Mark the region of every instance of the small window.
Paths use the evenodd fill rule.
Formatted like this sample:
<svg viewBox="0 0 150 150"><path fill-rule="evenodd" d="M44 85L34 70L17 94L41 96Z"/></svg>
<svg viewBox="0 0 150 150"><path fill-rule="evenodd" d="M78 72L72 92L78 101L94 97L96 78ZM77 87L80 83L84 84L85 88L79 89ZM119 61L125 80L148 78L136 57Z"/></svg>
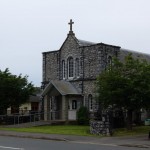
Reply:
<svg viewBox="0 0 150 150"><path fill-rule="evenodd" d="M81 71L83 71L83 57L81 57L80 60Z"/></svg>
<svg viewBox="0 0 150 150"><path fill-rule="evenodd" d="M73 69L74 71L74 64L73 59L74 58L70 57L68 59L68 75L69 79L71 77L73 77L74 73Z"/></svg>
<svg viewBox="0 0 150 150"><path fill-rule="evenodd" d="M78 101L74 100L72 102L72 109L77 109L77 102Z"/></svg>
<svg viewBox="0 0 150 150"><path fill-rule="evenodd" d="M76 57L75 68L76 77L79 77L79 59L77 58Z"/></svg>
<svg viewBox="0 0 150 150"><path fill-rule="evenodd" d="M91 93L88 97L89 109L91 112L93 109L93 99Z"/></svg>
<svg viewBox="0 0 150 150"><path fill-rule="evenodd" d="M110 55L108 58L108 68L111 69L112 65L112 57Z"/></svg>
<svg viewBox="0 0 150 150"><path fill-rule="evenodd" d="M65 78L65 61L63 59L62 64L62 74L64 80Z"/></svg>

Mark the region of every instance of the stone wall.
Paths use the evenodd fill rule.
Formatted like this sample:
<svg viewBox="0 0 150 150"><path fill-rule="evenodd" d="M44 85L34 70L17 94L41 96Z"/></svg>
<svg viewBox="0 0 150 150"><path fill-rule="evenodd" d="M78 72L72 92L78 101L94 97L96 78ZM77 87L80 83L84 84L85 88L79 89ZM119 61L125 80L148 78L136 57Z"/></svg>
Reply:
<svg viewBox="0 0 150 150"><path fill-rule="evenodd" d="M94 99L95 97L95 93L94 95L95 91L95 81L97 80L90 80L92 81L88 80L90 81L84 81L83 84L83 88L84 86L83 90L84 98L85 102L84 103L87 108L89 107L89 103L88 99L89 95L92 95L93 101L93 105L95 103Z"/></svg>
<svg viewBox="0 0 150 150"><path fill-rule="evenodd" d="M100 135L106 135L111 136L112 135L112 131L110 125L111 124L107 121L97 121L93 120L91 121L90 122L90 132L91 134Z"/></svg>
<svg viewBox="0 0 150 150"><path fill-rule="evenodd" d="M84 68L83 73L84 79L96 79L97 76L107 67L108 63L108 59L109 57L113 57L118 55L119 47L115 47L113 46L100 43L100 44L93 45L85 47L82 47L83 55L84 59L83 60L84 65L83 70Z"/></svg>
<svg viewBox="0 0 150 150"><path fill-rule="evenodd" d="M58 81L59 77L59 51L54 51L50 52L47 52L43 53L43 82L46 81L55 80L57 79Z"/></svg>
<svg viewBox="0 0 150 150"><path fill-rule="evenodd" d="M67 61L69 57L72 57L74 62L74 69L75 67L75 61L77 58L80 59L80 55L79 46L75 38L74 34L68 34L68 37L67 38L60 49L60 57L61 55L60 60L60 77L61 81L63 79L62 76L62 61L65 61L65 80L70 80L72 79L68 79L68 74L67 70L68 66L68 61ZM75 72L75 68L74 71L74 78L73 76L72 80L76 79Z"/></svg>
<svg viewBox="0 0 150 150"><path fill-rule="evenodd" d="M83 73L84 79L95 79L98 74L98 70L100 69L97 69L101 67L100 66L98 62L98 59L97 50L96 46L90 46L88 47L84 47L84 51L83 49L84 55L83 53L84 57L83 59L84 61L83 71L84 71Z"/></svg>

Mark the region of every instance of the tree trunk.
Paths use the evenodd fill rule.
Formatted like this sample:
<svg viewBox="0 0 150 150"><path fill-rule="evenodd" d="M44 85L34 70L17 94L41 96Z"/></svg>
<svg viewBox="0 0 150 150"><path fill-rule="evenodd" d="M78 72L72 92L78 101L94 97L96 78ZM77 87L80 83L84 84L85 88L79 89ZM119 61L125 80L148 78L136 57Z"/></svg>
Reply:
<svg viewBox="0 0 150 150"><path fill-rule="evenodd" d="M128 130L132 130L132 111L133 113L132 109L129 109L127 112L127 128Z"/></svg>

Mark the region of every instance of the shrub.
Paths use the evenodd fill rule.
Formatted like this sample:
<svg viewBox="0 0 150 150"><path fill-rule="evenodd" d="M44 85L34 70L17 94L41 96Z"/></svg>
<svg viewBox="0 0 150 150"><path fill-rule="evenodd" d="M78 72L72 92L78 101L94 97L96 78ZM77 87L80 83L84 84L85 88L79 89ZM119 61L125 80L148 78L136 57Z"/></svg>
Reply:
<svg viewBox="0 0 150 150"><path fill-rule="evenodd" d="M88 125L89 123L89 113L87 107L83 106L81 106L79 110L77 112L77 121L79 125Z"/></svg>

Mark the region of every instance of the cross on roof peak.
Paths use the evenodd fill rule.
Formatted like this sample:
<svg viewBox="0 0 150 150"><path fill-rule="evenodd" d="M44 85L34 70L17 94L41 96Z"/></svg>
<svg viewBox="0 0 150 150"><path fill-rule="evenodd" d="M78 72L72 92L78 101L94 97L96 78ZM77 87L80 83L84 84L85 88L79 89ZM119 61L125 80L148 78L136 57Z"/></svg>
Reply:
<svg viewBox="0 0 150 150"><path fill-rule="evenodd" d="M69 23L68 23L70 26L70 31L72 31L72 26L74 23L71 18Z"/></svg>

